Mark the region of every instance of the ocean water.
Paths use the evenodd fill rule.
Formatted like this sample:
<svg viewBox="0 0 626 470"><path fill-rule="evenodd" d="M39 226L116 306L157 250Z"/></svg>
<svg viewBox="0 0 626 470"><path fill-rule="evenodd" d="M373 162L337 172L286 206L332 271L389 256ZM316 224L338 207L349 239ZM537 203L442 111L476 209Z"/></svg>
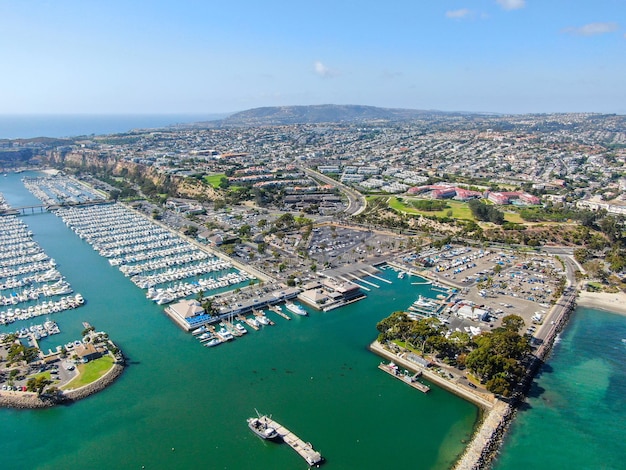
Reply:
<svg viewBox="0 0 626 470"><path fill-rule="evenodd" d="M2 469L38 468L51 469L85 467L107 469L133 468L160 469L306 469L306 462L287 446L262 441L248 430L246 419L258 410L269 414L313 445L327 458L325 469L379 469L383 468L446 469L453 463L471 434L479 413L477 407L433 385L430 394L422 394L376 369L380 359L366 349L376 335L375 323L396 309L408 306L420 294L429 295L429 286L414 286L415 278L398 279L393 270L382 273L393 285L370 279L381 287L368 293L368 299L331 312L311 311L308 318L294 316L290 322L269 312L277 324L215 348L205 348L171 322L160 307L146 300L144 293L51 214L36 214L23 217L44 250L57 261L59 270L86 300L84 307L52 315L63 331L41 342L44 350L79 337L83 320L107 332L129 357L129 365L122 377L106 390L74 404L43 410L0 409L0 452ZM0 190L14 206L32 203L32 198L21 185L19 174L0 179ZM16 322L2 330L13 330L20 326Z"/></svg>
<svg viewBox="0 0 626 470"><path fill-rule="evenodd" d="M567 468L616 470L625 468L626 444L626 327L626 318L617 314L585 308L578 308L572 320L553 351L548 363L544 366L534 382L528 401L527 407L518 413L494 469L498 470L535 469L563 469Z"/></svg>
<svg viewBox="0 0 626 470"><path fill-rule="evenodd" d="M119 115L91 115L87 114L79 115L0 115L0 139L32 138L37 137L67 137L121 133L136 129L147 129L163 127L171 125L220 119L224 115L208 114L195 114Z"/></svg>

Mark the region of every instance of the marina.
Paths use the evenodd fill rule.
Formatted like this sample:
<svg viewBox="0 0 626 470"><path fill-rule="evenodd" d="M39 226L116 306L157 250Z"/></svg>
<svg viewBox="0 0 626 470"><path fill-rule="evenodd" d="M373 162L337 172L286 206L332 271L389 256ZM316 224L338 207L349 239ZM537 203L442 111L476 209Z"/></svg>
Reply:
<svg viewBox="0 0 626 470"><path fill-rule="evenodd" d="M232 467L232 455L238 455L237 468L242 470L264 468L297 468L308 464L291 449L269 453L244 423L252 406L270 409L280 404L282 422L307 424L290 430L324 450L328 468L386 468L400 466L406 460L381 452L379 448L410 447L419 454L424 468L446 469L463 447L462 440L468 438L476 417L476 408L462 400L438 390L431 392L426 408L409 387L400 387L375 371L378 360L364 347L376 333L371 327L391 309L412 303L419 293L429 296L427 290L400 281L386 272L378 274L393 283L383 283L363 303L347 305L332 315L311 315L307 320L286 310L282 299L275 301L292 320L277 322L277 327L263 328L256 332L244 324L253 340L236 342L230 347L201 347L196 337L173 328L162 307L146 299L143 292L50 212L24 218L46 252L57 261L68 281L88 299L82 309L57 315L62 332L49 345L64 344L80 336L82 320L100 326L112 335L131 360L122 381L77 406L56 411L43 420L37 411L19 413L3 412L3 424L13 429L1 445L7 468L19 468L26 448L23 440L12 436L35 433L48 436L37 445L28 447L28 457L50 470L89 458L97 451L101 466L113 468L123 459L131 468L194 468L208 464L217 468ZM375 390L386 402L408 404L406 418L415 423L436 421L439 426L415 430L428 436L416 442L414 434L401 436L379 430L392 428L398 419L370 393ZM260 300L270 286L248 286L239 293L220 292L215 302L224 300L224 310ZM431 451L446 438L451 442L444 453ZM329 429L328 417L342 421L341 428ZM180 412L200 398L202 405L193 407L193 412ZM29 324L25 321L11 326L11 331ZM70 449L64 444L70 439L77 444ZM41 343L46 351L50 338ZM25 196L19 203L31 203ZM138 397L130 406L129 397ZM371 410L364 417L362 409Z"/></svg>
<svg viewBox="0 0 626 470"><path fill-rule="evenodd" d="M9 324L19 320L26 320L44 315L48 315L79 307L84 304L84 298L79 294L73 295L73 289L56 268L57 262L48 256L32 238L33 234L22 220L13 215L3 215L0 220L3 229L0 238L0 306L9 308L0 310L0 324Z"/></svg>

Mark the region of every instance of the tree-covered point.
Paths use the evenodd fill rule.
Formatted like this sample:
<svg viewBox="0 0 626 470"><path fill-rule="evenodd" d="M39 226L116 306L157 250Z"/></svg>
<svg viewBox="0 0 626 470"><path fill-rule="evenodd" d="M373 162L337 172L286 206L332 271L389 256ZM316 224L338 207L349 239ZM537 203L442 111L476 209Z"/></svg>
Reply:
<svg viewBox="0 0 626 470"><path fill-rule="evenodd" d="M392 341L412 351L423 354L431 354L444 361L461 367L465 366L493 393L509 396L517 382L522 378L524 371L521 361L530 351L529 337L518 334L524 324L523 319L516 315L509 315L503 318L501 327L480 334L471 339L467 333L456 331L452 332L436 318L426 318L415 321L410 319L405 312L398 311L378 323L376 328L379 332L378 341L382 343Z"/></svg>

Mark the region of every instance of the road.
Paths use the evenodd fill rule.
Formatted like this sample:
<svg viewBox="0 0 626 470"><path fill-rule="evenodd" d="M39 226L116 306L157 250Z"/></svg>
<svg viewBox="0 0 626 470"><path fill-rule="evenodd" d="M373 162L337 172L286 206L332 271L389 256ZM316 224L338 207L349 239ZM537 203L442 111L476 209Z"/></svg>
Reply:
<svg viewBox="0 0 626 470"><path fill-rule="evenodd" d="M301 170L305 172L308 176L312 177L337 188L348 198L348 205L345 212L348 216L353 216L358 215L365 210L367 203L365 197L357 191L342 183L332 178L311 169L304 167L300 167Z"/></svg>

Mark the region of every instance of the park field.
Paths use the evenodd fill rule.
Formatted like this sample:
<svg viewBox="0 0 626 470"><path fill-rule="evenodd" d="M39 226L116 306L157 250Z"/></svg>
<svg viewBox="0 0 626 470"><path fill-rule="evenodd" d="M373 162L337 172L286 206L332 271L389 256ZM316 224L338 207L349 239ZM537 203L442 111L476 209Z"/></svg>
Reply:
<svg viewBox="0 0 626 470"><path fill-rule="evenodd" d="M94 360L77 366L78 376L64 386L63 389L76 389L94 382L104 375L108 371L113 367L114 359L109 355L107 355Z"/></svg>
<svg viewBox="0 0 626 470"><path fill-rule="evenodd" d="M446 208L438 211L427 211L419 210L409 204L415 198L404 198L390 197L388 201L389 207L397 211L411 215L435 216L441 218L446 217L456 219L473 221L478 222L472 214L467 203L462 201L446 200ZM513 223L524 224L525 222L517 212L510 212L504 211L505 221Z"/></svg>
<svg viewBox="0 0 626 470"><path fill-rule="evenodd" d="M225 178L226 176L223 172L218 174L204 176L204 181L208 184L212 186L214 188L218 188L221 182L222 178Z"/></svg>

